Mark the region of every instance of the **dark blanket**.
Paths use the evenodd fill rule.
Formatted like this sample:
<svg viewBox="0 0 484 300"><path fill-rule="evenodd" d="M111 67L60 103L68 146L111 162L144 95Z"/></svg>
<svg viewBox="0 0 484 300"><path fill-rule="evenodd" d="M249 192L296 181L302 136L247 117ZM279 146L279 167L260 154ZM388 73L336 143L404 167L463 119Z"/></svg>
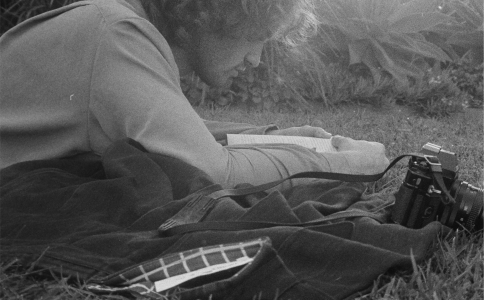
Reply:
<svg viewBox="0 0 484 300"><path fill-rule="evenodd" d="M191 280L158 293L173 293L184 299L200 298L247 299L309 299L340 299L351 298L368 289L379 275L395 267L409 267L413 256L417 262L425 259L442 228L439 223L432 223L420 230L411 230L395 224L381 224L370 218L358 218L309 227L285 226L251 230L228 231L210 230L164 237L156 229L185 206L195 193L220 189L201 171L176 159L160 155L148 154L138 143L128 140L114 143L101 159L60 159L20 163L1 170L1 259L6 260L17 257L26 265L35 262L37 267L50 268L65 275L73 275L85 280L93 290L128 290L156 294L155 282L165 278L177 279L176 275L194 273L210 265L226 266L215 273L196 276ZM283 195L279 192L265 193L242 198L222 198L203 221L265 221L291 223L307 222L347 209L371 210L393 200L391 196L361 196L365 188L363 184L316 180L311 183L295 188Z"/></svg>

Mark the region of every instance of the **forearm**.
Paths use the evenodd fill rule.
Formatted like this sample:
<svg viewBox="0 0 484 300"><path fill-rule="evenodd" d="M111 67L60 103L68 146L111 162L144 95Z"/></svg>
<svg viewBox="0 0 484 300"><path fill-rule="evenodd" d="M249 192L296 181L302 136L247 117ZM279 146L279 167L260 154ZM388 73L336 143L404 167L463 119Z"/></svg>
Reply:
<svg viewBox="0 0 484 300"><path fill-rule="evenodd" d="M311 171L331 171L330 163L326 159L323 154L314 151L297 145L273 145L267 144L265 145L247 145L231 146L225 147L227 154L227 162L226 169L220 173L225 174L225 178L218 178L218 182L223 182L223 186L234 186L241 183L248 183L257 185L277 180L282 179L296 173ZM276 188L282 190L300 183L305 180L295 180L293 181L288 181Z"/></svg>
<svg viewBox="0 0 484 300"><path fill-rule="evenodd" d="M248 183L256 185L281 179L300 172L326 172L350 174L375 174L380 172L388 164L382 163L382 158L376 159L368 158L367 162L368 166L362 167L362 165L353 161L355 159L359 159L359 154L349 151L319 153L307 148L296 145L284 144L273 145L268 144L255 146L245 145L225 147L228 152L227 167L222 173L226 173L226 177L216 179L224 186L234 186L241 183ZM304 179L286 181L275 189L284 190L288 188L309 181Z"/></svg>

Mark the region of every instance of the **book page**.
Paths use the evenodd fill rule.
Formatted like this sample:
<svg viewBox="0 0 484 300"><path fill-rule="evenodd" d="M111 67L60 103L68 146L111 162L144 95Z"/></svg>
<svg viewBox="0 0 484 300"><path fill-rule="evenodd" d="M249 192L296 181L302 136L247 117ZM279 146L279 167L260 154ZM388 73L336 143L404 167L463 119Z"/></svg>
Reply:
<svg viewBox="0 0 484 300"><path fill-rule="evenodd" d="M311 149L315 150L317 152L337 152L336 148L333 147L331 143L331 139L316 138L312 137L292 136L268 135L255 135L233 134L227 134L227 144L230 145L253 144L271 144L275 143L280 144L294 144L302 146Z"/></svg>

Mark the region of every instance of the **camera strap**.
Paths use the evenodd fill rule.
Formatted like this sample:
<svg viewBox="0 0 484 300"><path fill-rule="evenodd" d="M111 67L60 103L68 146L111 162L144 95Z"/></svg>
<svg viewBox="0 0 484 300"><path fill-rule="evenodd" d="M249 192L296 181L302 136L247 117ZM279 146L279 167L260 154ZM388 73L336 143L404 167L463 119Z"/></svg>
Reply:
<svg viewBox="0 0 484 300"><path fill-rule="evenodd" d="M436 157L413 153L401 155L394 159L384 171L378 174L366 175L323 172L300 172L279 180L255 186L245 188L225 189L218 190L206 195L197 195L192 199L176 214L164 222L158 229L158 233L168 236L196 231L215 230L220 230L224 231L266 228L277 226L296 226L300 227L311 226L338 219L357 217L370 217L382 223L381 217L373 212L357 211L344 211L310 222L298 224L293 224L262 222L245 222L241 221L233 222L206 222L200 223L216 204L219 199L226 197L245 196L268 190L288 180L302 178L310 178L334 180L349 182L372 182L378 180L384 176L386 172L402 159L406 157L415 157L424 158L429 164L432 171L431 173L437 186L441 190L449 197L450 201L454 201L445 187L442 175L442 168Z"/></svg>
<svg viewBox="0 0 484 300"><path fill-rule="evenodd" d="M451 196L445 185L442 174L443 173L442 166L437 157L436 156L422 155L412 155L415 157L420 157L425 159L428 164L429 165L433 180L437 187L439 191L443 192L444 193L446 197L443 201L446 204L455 203L455 199Z"/></svg>

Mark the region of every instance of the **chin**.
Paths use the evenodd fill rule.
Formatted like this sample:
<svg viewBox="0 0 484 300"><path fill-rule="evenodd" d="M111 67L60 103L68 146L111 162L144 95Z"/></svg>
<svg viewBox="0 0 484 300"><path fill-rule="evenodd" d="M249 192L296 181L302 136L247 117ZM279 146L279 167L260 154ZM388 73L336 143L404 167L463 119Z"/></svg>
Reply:
<svg viewBox="0 0 484 300"><path fill-rule="evenodd" d="M212 87L216 87L221 88L229 86L232 82L234 73L234 68L225 68L214 66L210 64L204 63L198 61L191 66L196 75L206 84ZM237 75L237 73L234 74Z"/></svg>
<svg viewBox="0 0 484 300"><path fill-rule="evenodd" d="M228 77L217 76L217 77L204 78L200 77L206 84L212 87L220 88L229 87L231 84L234 78Z"/></svg>

